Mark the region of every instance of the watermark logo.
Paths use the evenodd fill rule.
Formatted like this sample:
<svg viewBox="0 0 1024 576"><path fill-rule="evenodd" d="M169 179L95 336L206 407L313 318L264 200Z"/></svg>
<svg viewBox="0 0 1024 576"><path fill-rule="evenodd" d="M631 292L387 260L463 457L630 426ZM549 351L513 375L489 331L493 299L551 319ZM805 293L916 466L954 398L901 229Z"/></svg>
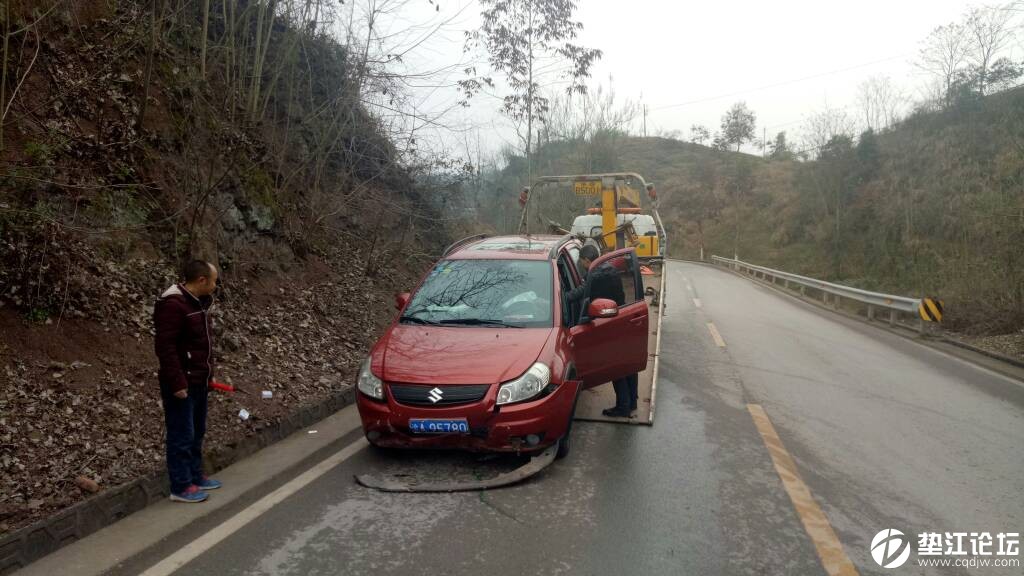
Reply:
<svg viewBox="0 0 1024 576"><path fill-rule="evenodd" d="M910 542L901 531L894 529L885 529L876 534L871 543L871 554L876 563L887 569L900 567L909 559L911 549Z"/></svg>

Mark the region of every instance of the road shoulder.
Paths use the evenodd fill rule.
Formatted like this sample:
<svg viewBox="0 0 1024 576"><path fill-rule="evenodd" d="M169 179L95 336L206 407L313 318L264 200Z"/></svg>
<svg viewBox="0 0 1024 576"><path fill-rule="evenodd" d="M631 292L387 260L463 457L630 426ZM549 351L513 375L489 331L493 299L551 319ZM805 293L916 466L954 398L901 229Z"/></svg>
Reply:
<svg viewBox="0 0 1024 576"><path fill-rule="evenodd" d="M178 532L264 492L284 478L322 459L336 449L341 439L360 427L357 409L350 406L219 472L217 477L226 487L213 493L207 502L194 505L178 504L167 501L155 504L31 564L16 573L20 576L48 576L61 573L71 573L81 576L97 576L110 573L120 564L162 542Z"/></svg>

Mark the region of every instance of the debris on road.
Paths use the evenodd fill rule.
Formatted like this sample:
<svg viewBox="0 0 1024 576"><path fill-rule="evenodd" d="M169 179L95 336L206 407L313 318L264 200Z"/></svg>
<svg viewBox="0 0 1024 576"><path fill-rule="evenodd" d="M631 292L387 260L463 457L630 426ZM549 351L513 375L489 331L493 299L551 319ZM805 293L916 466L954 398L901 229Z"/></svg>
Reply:
<svg viewBox="0 0 1024 576"><path fill-rule="evenodd" d="M386 492L423 493L444 493L489 490L519 483L537 474L553 462L558 448L554 446L533 457L523 466L487 479L466 481L432 482L420 483L417 479L404 475L355 475L355 481L362 486Z"/></svg>

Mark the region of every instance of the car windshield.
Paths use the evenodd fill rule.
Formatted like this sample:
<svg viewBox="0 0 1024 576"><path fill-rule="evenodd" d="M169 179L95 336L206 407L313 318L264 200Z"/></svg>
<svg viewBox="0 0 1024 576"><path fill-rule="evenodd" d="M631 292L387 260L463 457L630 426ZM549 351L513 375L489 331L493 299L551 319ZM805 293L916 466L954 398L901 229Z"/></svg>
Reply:
<svg viewBox="0 0 1024 576"><path fill-rule="evenodd" d="M479 259L441 261L429 274L406 308L401 319L403 323L422 323L458 326L479 326L544 327L552 325L552 273L550 263L546 261Z"/></svg>

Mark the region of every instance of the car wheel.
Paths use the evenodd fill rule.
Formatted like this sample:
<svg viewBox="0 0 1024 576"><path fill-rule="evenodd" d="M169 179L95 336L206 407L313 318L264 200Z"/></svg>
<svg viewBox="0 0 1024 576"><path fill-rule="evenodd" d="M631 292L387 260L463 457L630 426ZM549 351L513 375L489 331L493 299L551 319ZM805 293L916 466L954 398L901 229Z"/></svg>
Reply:
<svg viewBox="0 0 1024 576"><path fill-rule="evenodd" d="M569 455L571 450L571 436L573 425L576 407L579 395L579 390L578 392L571 411L569 417L567 428L565 434L559 440L556 455L556 459L563 459Z"/></svg>
<svg viewBox="0 0 1024 576"><path fill-rule="evenodd" d="M387 447L381 446L372 442L369 442L371 449L377 454L384 456L393 456L397 454L398 450L394 448Z"/></svg>
<svg viewBox="0 0 1024 576"><path fill-rule="evenodd" d="M564 436L559 440L556 455L556 459L563 459L568 456L571 450L571 425Z"/></svg>

